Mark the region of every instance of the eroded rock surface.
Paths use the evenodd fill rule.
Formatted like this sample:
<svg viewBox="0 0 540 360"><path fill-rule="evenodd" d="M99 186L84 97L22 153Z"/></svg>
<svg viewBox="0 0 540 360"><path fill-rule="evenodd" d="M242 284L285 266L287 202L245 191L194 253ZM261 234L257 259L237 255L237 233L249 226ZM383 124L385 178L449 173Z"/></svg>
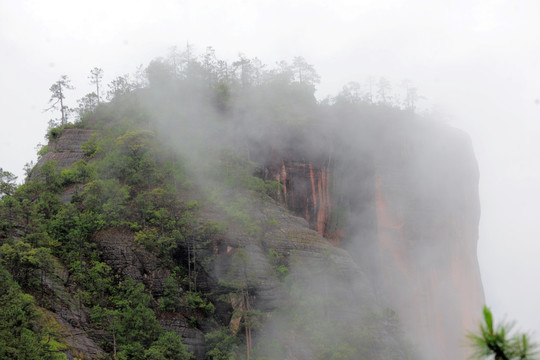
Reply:
<svg viewBox="0 0 540 360"><path fill-rule="evenodd" d="M106 354L101 347L97 345L95 340L89 337L88 331L92 329L84 329L79 326L74 326L63 317L61 313L46 311L46 316L54 318L54 321L58 324L61 340L66 344L67 348L64 352L69 360L77 359L86 360L91 360L103 358Z"/></svg>
<svg viewBox="0 0 540 360"><path fill-rule="evenodd" d="M170 272L161 266L157 257L134 242L134 233L125 229L119 228L113 228L96 233L93 238L102 253L103 259L114 271L124 278L129 277L136 281L144 283L147 288L156 296L162 295L163 290L163 286Z"/></svg>
<svg viewBox="0 0 540 360"><path fill-rule="evenodd" d="M190 325L189 320L182 315L177 313L164 313L159 317L159 322L165 331L173 331L182 336L182 342L187 346L189 351L193 353L196 359L204 359L206 350L204 333L200 330Z"/></svg>
<svg viewBox="0 0 540 360"><path fill-rule="evenodd" d="M60 169L67 169L77 161L84 158L83 150L81 149L81 145L85 142L89 140L91 136L96 131L90 129L70 128L64 130L58 139L49 141L48 148L48 152L41 157L37 164L38 168L45 163L49 161L55 161Z"/></svg>
<svg viewBox="0 0 540 360"><path fill-rule="evenodd" d="M283 196L287 207L297 215L302 217L307 220L311 228L315 230L323 236L327 235L327 227L330 220L331 212L330 181L331 175L331 171L328 163L316 164L310 162L289 160L282 159L279 163L270 163L265 166L265 171L264 175L265 179L270 179L280 182L283 186ZM335 238L329 238L333 240L338 240Z"/></svg>

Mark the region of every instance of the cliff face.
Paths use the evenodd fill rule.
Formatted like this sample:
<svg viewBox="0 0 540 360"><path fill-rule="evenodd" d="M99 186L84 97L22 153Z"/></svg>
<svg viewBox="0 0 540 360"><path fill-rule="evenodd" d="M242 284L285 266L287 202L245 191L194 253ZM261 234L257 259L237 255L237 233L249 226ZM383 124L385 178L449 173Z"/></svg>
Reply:
<svg viewBox="0 0 540 360"><path fill-rule="evenodd" d="M420 344L424 353L439 359L465 358L466 351L461 346L465 331L474 329L484 301L476 253L480 211L478 189L478 170L470 141L466 135L454 129L433 124L420 124L415 126L398 127L385 131L375 151L375 204L377 223L377 238L381 264L381 280L392 304L416 339L425 339Z"/></svg>
<svg viewBox="0 0 540 360"><path fill-rule="evenodd" d="M327 227L330 220L331 210L330 183L330 169L327 162L319 165L304 161L282 160L281 163L269 165L265 166L265 171L264 178L274 180L280 182L283 186L283 196L288 209L292 210L295 214L306 219L312 229L316 230L319 234L328 238L337 244L337 239L328 237L327 231Z"/></svg>
<svg viewBox="0 0 540 360"><path fill-rule="evenodd" d="M293 161L290 153L268 163L265 168L265 177L280 182L283 186L284 199L289 209L309 222L310 226L335 244L339 244L339 238L330 233L328 225L335 209L346 205L348 209L348 226L339 230L345 231L345 243L340 245L349 250L356 262L371 270L377 287L382 288L386 304L397 311L407 330L423 354L439 359L465 358L467 351L463 346L465 332L475 329L484 299L476 252L480 211L478 188L478 168L469 138L461 131L439 124L415 121L380 123L368 130L369 138L361 137L342 154L339 173L329 166L329 161ZM331 199L334 188L341 192L340 198Z"/></svg>
<svg viewBox="0 0 540 360"><path fill-rule="evenodd" d="M51 140L48 145L49 151L41 157L37 165L38 168L43 164L49 161L56 161L59 167L64 168L68 168L75 162L85 158L81 148L81 144L89 140L91 136L95 131L89 129L69 128L64 130L62 134L56 138Z"/></svg>

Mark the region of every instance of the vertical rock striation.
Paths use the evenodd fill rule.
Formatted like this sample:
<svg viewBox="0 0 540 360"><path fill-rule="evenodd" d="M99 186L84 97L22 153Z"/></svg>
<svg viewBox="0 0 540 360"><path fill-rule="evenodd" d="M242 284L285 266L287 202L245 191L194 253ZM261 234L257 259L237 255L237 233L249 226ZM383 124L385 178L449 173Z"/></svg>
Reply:
<svg viewBox="0 0 540 360"><path fill-rule="evenodd" d="M305 161L283 160L279 162L265 166L265 179L269 179L280 182L283 186L283 190L284 200L288 208L297 215L305 218L313 229L323 236L327 235L327 226L330 220L331 208L330 185L330 169L327 161L320 164Z"/></svg>

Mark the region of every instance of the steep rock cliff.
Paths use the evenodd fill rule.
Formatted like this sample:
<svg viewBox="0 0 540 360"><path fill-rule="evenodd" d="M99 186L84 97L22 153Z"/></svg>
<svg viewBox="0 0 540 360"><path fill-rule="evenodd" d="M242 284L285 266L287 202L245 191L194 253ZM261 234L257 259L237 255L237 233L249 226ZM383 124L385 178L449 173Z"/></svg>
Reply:
<svg viewBox="0 0 540 360"><path fill-rule="evenodd" d="M338 239L327 236L327 229L331 213L330 180L331 171L328 164L315 164L304 161L298 161L282 159L280 163L268 164L265 167L264 178L274 180L280 182L283 186L283 196L288 209L292 210L296 215L301 216L306 219L312 228L322 235L332 240L337 241Z"/></svg>
<svg viewBox="0 0 540 360"><path fill-rule="evenodd" d="M374 197L377 222L377 239L380 256L381 281L393 307L398 311L404 322L417 339L424 339L420 344L424 353L439 359L465 358L466 350L461 346L465 330L474 330L484 299L476 253L480 211L478 189L478 170L470 140L467 135L456 129L438 124L424 123L412 123L388 128L383 131L374 153L375 172L373 177L375 193Z"/></svg>
<svg viewBox="0 0 540 360"><path fill-rule="evenodd" d="M474 329L484 300L476 252L480 211L478 188L478 169L471 142L466 133L442 124L414 119L405 120L339 124L343 127L333 140L337 150L332 154L328 145L327 157L317 157L295 153L295 144L289 144L281 154L273 149L264 166L264 178L279 181L283 186L283 195L288 208L308 221L311 227L336 245L343 238L341 246L349 250L354 260L370 273L376 287L380 289L387 305L395 309L424 355L440 359L465 358L467 351L463 345L464 333ZM347 223L333 224L334 228L329 232L329 224L336 211L347 212ZM336 165L330 165L331 156L335 156ZM312 142L318 143L320 132Z"/></svg>
<svg viewBox="0 0 540 360"><path fill-rule="evenodd" d="M38 168L45 163L49 161L55 161L60 168L68 168L75 162L84 158L83 150L81 148L81 144L89 140L91 136L95 131L90 129L72 128L67 128L60 134L54 134L48 144L48 152L39 159L37 166Z"/></svg>
<svg viewBox="0 0 540 360"><path fill-rule="evenodd" d="M262 169L260 176L264 179L276 181L282 184L282 200L290 210L307 221L310 227L335 245L339 243L339 237L334 230L330 228L332 212L332 200L331 193L333 177L332 141L326 136L325 131L317 128L306 131L302 128L292 127L284 127L272 130L269 136L252 146L260 148L254 159L261 165Z"/></svg>

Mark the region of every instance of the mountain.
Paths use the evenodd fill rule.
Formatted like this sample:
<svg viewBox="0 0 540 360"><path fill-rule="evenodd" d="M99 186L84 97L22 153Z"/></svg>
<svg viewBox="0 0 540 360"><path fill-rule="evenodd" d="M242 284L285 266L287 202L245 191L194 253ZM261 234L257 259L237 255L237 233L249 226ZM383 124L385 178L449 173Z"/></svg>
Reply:
<svg viewBox="0 0 540 360"><path fill-rule="evenodd" d="M9 311L0 318L3 329L20 335L0 338L0 354L9 358L21 353L24 333L36 340L27 349L45 358L187 359L190 353L197 359L253 358L258 359L368 359L465 358L464 331L475 324L484 300L476 256L479 217L478 170L470 139L461 131L419 116L410 110L341 95L331 102L316 102L313 84L297 77L294 66L257 74L255 62L247 60L230 75L218 66L192 60L179 68L157 59L146 70L146 82L129 84L111 93L109 102L81 106L77 123L50 129L48 142L25 184L1 198L0 256L5 285L4 301L29 319L24 324L8 325ZM26 308L20 303L28 295Z"/></svg>

